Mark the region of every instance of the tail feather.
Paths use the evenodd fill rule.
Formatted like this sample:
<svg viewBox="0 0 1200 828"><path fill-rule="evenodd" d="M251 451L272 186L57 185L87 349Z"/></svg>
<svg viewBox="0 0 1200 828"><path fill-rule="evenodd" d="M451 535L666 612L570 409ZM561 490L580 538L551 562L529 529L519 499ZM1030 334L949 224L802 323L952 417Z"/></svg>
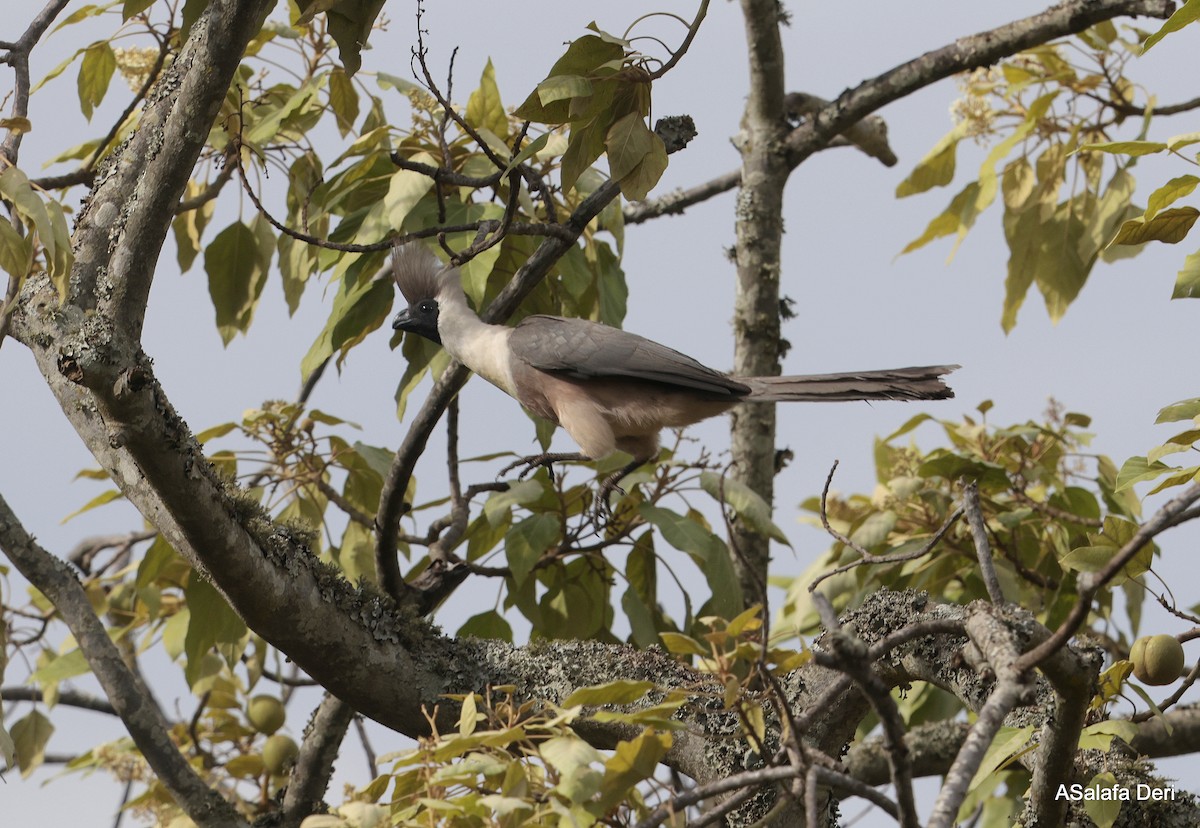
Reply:
<svg viewBox="0 0 1200 828"><path fill-rule="evenodd" d="M934 400L951 398L955 395L940 377L957 369L959 365L942 365L831 374L767 377L737 377L739 381L749 386L752 391L744 398L753 401L843 401L866 400Z"/></svg>

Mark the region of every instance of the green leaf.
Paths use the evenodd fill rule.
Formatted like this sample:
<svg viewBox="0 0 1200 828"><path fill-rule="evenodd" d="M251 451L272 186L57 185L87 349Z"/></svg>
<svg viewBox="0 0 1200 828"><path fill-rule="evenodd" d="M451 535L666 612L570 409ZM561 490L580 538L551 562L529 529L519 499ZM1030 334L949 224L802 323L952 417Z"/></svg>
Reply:
<svg viewBox="0 0 1200 828"><path fill-rule="evenodd" d="M705 575L713 596L712 612L724 618L731 618L743 609L738 579L732 565L729 552L723 541L695 520L662 508L643 503L639 507L639 512L644 519L659 529L662 536L671 546L692 556Z"/></svg>
<svg viewBox="0 0 1200 828"><path fill-rule="evenodd" d="M216 199L205 202L198 208L179 213L171 222L177 249L177 260L182 273L189 271L201 249L203 233L215 211ZM206 188L200 184L189 181L184 198L189 198L198 194Z"/></svg>
<svg viewBox="0 0 1200 828"><path fill-rule="evenodd" d="M12 726L11 733L17 765L21 771L22 778L26 778L43 763L46 745L55 728L48 718L35 708Z"/></svg>
<svg viewBox="0 0 1200 828"><path fill-rule="evenodd" d="M466 120L475 127L486 129L503 140L507 138L509 127L509 120L503 104L495 77L495 70L489 58L482 73L479 87L469 97L466 112Z"/></svg>
<svg viewBox="0 0 1200 828"><path fill-rule="evenodd" d="M416 171L400 169L391 176L388 191L383 201L389 227L398 231L402 227L405 219L416 205L433 187L432 178ZM422 152L414 155L409 159L414 162L432 165L436 165L435 160L429 153Z"/></svg>
<svg viewBox="0 0 1200 828"><path fill-rule="evenodd" d="M544 513L533 515L515 524L507 533L505 539L505 553L515 582L518 586L526 579L539 559L559 542L560 534L560 524L556 515Z"/></svg>
<svg viewBox="0 0 1200 828"><path fill-rule="evenodd" d="M586 35L571 42L565 54L556 62L546 76L546 80L562 76L577 76L583 78L593 78L601 75L600 69L613 61L619 61L625 56L624 48L618 44L608 42L602 38L594 35ZM546 124L564 124L570 119L572 98L558 98L546 103L541 100L542 84L539 85L516 110L516 115L520 118ZM553 83L549 89L556 88Z"/></svg>
<svg viewBox="0 0 1200 828"><path fill-rule="evenodd" d="M96 107L103 101L116 68L116 58L111 46L106 42L99 42L91 45L84 52L77 80L77 87L82 112L89 122Z"/></svg>
<svg viewBox="0 0 1200 828"><path fill-rule="evenodd" d="M1188 255L1185 259L1183 268L1178 272L1171 299L1188 298L1200 298L1200 251Z"/></svg>
<svg viewBox="0 0 1200 828"><path fill-rule="evenodd" d="M209 291L216 313L216 324L223 343L227 345L238 332L245 333L251 324L255 307L265 285L267 272L261 265L260 236L250 227L239 221L226 227L205 250L205 269L208 275Z"/></svg>
<svg viewBox="0 0 1200 828"><path fill-rule="evenodd" d="M605 141L609 162L611 177L620 182L623 195L630 200L636 201L644 199L661 177L667 166L668 161L665 148L660 138L648 128L642 116L637 111L629 113L617 121L609 128Z"/></svg>
<svg viewBox="0 0 1200 828"><path fill-rule="evenodd" d="M1115 491L1120 492L1138 483L1155 479L1176 469L1160 462L1149 463L1146 457L1134 456L1125 461L1117 475Z"/></svg>
<svg viewBox="0 0 1200 828"><path fill-rule="evenodd" d="M629 704L640 699L655 686L651 681L617 680L609 683L576 689L562 702L561 707L615 705Z"/></svg>
<svg viewBox="0 0 1200 828"><path fill-rule="evenodd" d="M1164 23L1159 30L1146 39L1142 47L1143 54L1168 35L1181 29L1187 25L1200 19L1200 0L1188 0L1173 13Z"/></svg>
<svg viewBox="0 0 1200 828"><path fill-rule="evenodd" d="M301 15L296 22L302 24L310 22L317 13L325 12L329 33L337 43L340 57L347 74L353 76L361 66L361 51L367 40L385 0L295 0Z"/></svg>
<svg viewBox="0 0 1200 828"><path fill-rule="evenodd" d="M897 186L895 193L896 198L901 198L927 191L935 187L945 186L953 180L956 166L956 152L958 144L966 134L966 123L960 123L949 133L941 138L938 142L918 163L908 177Z"/></svg>
<svg viewBox="0 0 1200 828"><path fill-rule="evenodd" d="M619 742L613 755L605 764L605 772L601 787L600 809L606 810L627 797L633 787L654 774L658 764L672 744L672 737L667 733L645 732L633 740Z"/></svg>
<svg viewBox="0 0 1200 828"><path fill-rule="evenodd" d="M16 747L11 735L5 727L2 720L0 720L0 759L7 768L13 766L16 760Z"/></svg>
<svg viewBox="0 0 1200 828"><path fill-rule="evenodd" d="M457 639L468 636L484 639L492 639L509 642L513 642L513 632L510 624L495 610L489 610L471 617L461 626L456 634Z"/></svg>
<svg viewBox="0 0 1200 828"><path fill-rule="evenodd" d="M108 3L102 6L93 4L88 4L83 6L64 19L53 28L50 33L52 34L67 26L74 24L91 17L97 16L106 12L112 7L113 3Z"/></svg>
<svg viewBox="0 0 1200 828"><path fill-rule="evenodd" d="M1188 195L1200 184L1200 178L1193 175L1184 175L1172 179L1157 189L1149 196L1144 217L1147 221L1151 219L1161 210L1178 199Z"/></svg>
<svg viewBox="0 0 1200 828"><path fill-rule="evenodd" d="M62 206L56 202L43 200L42 196L35 192L25 174L16 167L10 166L0 174L0 194L12 204L18 214L34 225L38 240L45 249L51 278L58 290L60 298L64 298L72 262L69 231L66 225Z"/></svg>
<svg viewBox="0 0 1200 828"><path fill-rule="evenodd" d="M360 111L359 97L352 81L344 70L336 68L329 73L329 104L335 116L338 129L343 136L347 135L353 128Z"/></svg>
<svg viewBox="0 0 1200 828"><path fill-rule="evenodd" d="M375 280L363 277L353 279L348 272L340 283L324 328L303 359L301 365L302 375L305 379L336 352L340 352L342 358L353 347L364 340L367 335L382 326L391 309L394 297L394 288L389 280ZM354 265L360 273L374 271L383 254L361 256Z"/></svg>
<svg viewBox="0 0 1200 828"><path fill-rule="evenodd" d="M964 227L968 227L969 216L973 211L980 189L979 181L972 181L961 191L955 195L945 210L929 222L923 234L908 244L900 252L899 256L914 251L939 238L962 232Z"/></svg>
<svg viewBox="0 0 1200 828"><path fill-rule="evenodd" d="M7 219L0 221L0 268L21 283L31 270L33 260L33 249L31 240L19 234Z"/></svg>
<svg viewBox="0 0 1200 828"><path fill-rule="evenodd" d="M543 149L547 144L551 136L551 133L544 133L533 141L527 144L520 152L515 155L506 167L501 176L501 179L505 177L515 168Z"/></svg>
<svg viewBox="0 0 1200 828"><path fill-rule="evenodd" d="M1082 806L1085 813L1097 828L1112 828L1121 812L1122 804L1120 800L1106 799L1097 796L1093 798L1085 798ZM1112 788L1117 785L1117 780L1113 773L1107 771L1095 775L1088 784L1089 789L1098 791Z"/></svg>
<svg viewBox="0 0 1200 828"><path fill-rule="evenodd" d="M1139 245L1153 240L1173 244L1183 239L1200 216L1200 211L1192 207L1166 209L1150 220L1134 219L1125 222L1108 245Z"/></svg>
<svg viewBox="0 0 1200 828"><path fill-rule="evenodd" d="M1155 424L1191 420L1200 415L1200 398L1192 398L1174 403L1161 409L1156 417Z"/></svg>
<svg viewBox="0 0 1200 828"><path fill-rule="evenodd" d="M790 544L785 534L772 520L771 509L758 493L742 482L705 470L700 477L701 488L715 499L720 500L723 494L725 503L753 530L786 545Z"/></svg>
<svg viewBox="0 0 1200 828"><path fill-rule="evenodd" d="M573 188L585 170L600 157L605 148L605 141L612 116L601 115L586 123L573 125L568 140L568 146L562 157L560 169L560 181L563 192Z"/></svg>
<svg viewBox="0 0 1200 828"><path fill-rule="evenodd" d="M124 0L122 11L122 20L127 21L134 16L144 11L154 4L155 0Z"/></svg>
<svg viewBox="0 0 1200 828"><path fill-rule="evenodd" d="M85 656L81 649L77 648L60 656L54 658L36 671L30 677L30 681L44 687L52 685L88 673L90 668Z"/></svg>
<svg viewBox="0 0 1200 828"><path fill-rule="evenodd" d="M1086 144L1079 147L1074 152L1094 151L1138 157L1150 154L1155 154L1167 150L1167 143L1138 140L1133 141L1105 142Z"/></svg>
<svg viewBox="0 0 1200 828"><path fill-rule="evenodd" d="M185 677L191 687L202 677L201 671L205 656L217 645L238 643L246 633L247 629L245 624L216 589L198 573L193 570L184 591L190 615L184 647L187 658Z"/></svg>

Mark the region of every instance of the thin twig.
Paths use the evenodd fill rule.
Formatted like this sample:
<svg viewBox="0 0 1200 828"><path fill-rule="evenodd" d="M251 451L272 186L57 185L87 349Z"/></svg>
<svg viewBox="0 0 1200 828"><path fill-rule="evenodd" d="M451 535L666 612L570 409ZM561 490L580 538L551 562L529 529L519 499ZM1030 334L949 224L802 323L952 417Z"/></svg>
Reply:
<svg viewBox="0 0 1200 828"><path fill-rule="evenodd" d="M978 493L977 481L971 481L964 486L963 501L961 510L965 512L978 559L981 576L984 582L990 599L993 603L1002 604L1005 599L996 571Z"/></svg>

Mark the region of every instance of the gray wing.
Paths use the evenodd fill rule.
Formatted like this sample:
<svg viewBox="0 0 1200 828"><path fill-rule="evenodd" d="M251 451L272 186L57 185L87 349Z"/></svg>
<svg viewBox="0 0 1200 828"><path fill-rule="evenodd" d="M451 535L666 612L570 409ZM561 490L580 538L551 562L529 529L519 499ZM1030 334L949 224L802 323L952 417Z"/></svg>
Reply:
<svg viewBox="0 0 1200 828"><path fill-rule="evenodd" d="M750 392L749 387L679 352L640 336L588 320L539 315L532 315L514 327L510 342L513 354L535 368L579 379L612 378L632 378L699 390L725 397L740 397Z"/></svg>

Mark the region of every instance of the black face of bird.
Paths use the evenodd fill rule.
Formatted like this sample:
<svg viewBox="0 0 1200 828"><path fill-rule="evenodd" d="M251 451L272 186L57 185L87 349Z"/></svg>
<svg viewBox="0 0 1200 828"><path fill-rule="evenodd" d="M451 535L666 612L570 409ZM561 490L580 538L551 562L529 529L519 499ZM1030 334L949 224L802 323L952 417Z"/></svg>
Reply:
<svg viewBox="0 0 1200 828"><path fill-rule="evenodd" d="M437 326L439 309L437 301L433 299L424 299L409 305L406 309L400 311L394 319L392 326L394 330L401 330L418 334L440 345L441 339Z"/></svg>

